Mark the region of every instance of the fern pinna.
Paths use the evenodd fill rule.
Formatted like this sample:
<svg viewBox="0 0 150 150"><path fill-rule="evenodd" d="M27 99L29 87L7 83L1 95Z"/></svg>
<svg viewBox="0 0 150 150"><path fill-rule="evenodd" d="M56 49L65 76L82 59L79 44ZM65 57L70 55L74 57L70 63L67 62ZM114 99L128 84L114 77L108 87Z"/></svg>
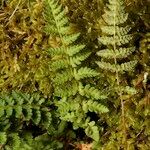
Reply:
<svg viewBox="0 0 150 150"><path fill-rule="evenodd" d="M125 7L124 2L123 0L109 0L107 7L104 11L104 15L102 17L104 21L104 23L101 27L102 32L102 36L100 37L99 38L99 42L104 45L105 49L101 50L96 54L101 57L101 61L96 62L99 67L103 70L104 70L104 73L107 73L107 76L110 83L113 88L112 88L115 93L117 93L117 96L121 102L121 118L122 122L121 126L123 133L123 143L126 142L126 134L125 115L125 111L124 100L130 95L132 95L136 93L135 89L127 85L125 80L123 74L133 71L138 61L134 60L130 60L133 52L135 51L135 47L132 46L132 42L133 36L129 33L131 29L131 28L127 23L128 15L125 11Z"/></svg>
<svg viewBox="0 0 150 150"><path fill-rule="evenodd" d="M71 28L69 25L69 22L65 14L65 10L63 9L61 4L56 0L46 0L46 7L45 16L47 23L45 27L45 32L51 36L59 39L59 43L54 47L52 47L47 50L51 57L50 69L53 75L52 79L54 90L55 103L58 108L58 113L61 120L72 122L74 129L81 128L85 129L85 133L96 141L99 141L99 131L97 126L96 126L94 121L90 121L90 117L87 116L87 112L94 112L98 114L108 112L108 109L97 100L102 99L106 96L103 96L99 90L89 85L83 85L84 78L94 77L98 75L99 73L92 69L81 65L84 60L91 54L85 50L85 44L77 44L80 34L78 33L72 33Z"/></svg>

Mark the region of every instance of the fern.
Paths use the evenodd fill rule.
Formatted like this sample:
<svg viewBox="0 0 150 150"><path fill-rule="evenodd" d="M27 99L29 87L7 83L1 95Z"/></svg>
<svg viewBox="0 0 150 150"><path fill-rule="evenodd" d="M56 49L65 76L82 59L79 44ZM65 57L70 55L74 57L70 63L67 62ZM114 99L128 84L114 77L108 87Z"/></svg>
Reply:
<svg viewBox="0 0 150 150"><path fill-rule="evenodd" d="M46 149L48 150L57 147L61 149L63 147L63 143L59 142L56 138L61 136L63 133L64 129L66 126L66 124L62 122L56 117L56 113L53 111L50 112L50 108L52 105L47 102L46 99L41 97L38 93L34 93L31 95L25 93L13 91L14 92L8 93L1 93L0 98L0 147L3 149L12 150L19 150L17 149L23 150ZM38 131L32 130L33 127L33 130L36 126L38 129ZM52 137L48 136L50 135L54 135ZM40 135L36 135L39 134L40 132ZM57 128L56 126L57 123Z"/></svg>
<svg viewBox="0 0 150 150"><path fill-rule="evenodd" d="M104 50L97 52L97 55L103 58L110 60L110 59L114 60L114 64L113 62L109 63L106 61L95 62L99 65L100 68L108 70L112 72L120 72L124 73L129 71L133 71L137 62L136 60L127 62L123 62L120 64L116 61L122 59L129 57L135 50L135 47L129 46L131 47L127 48L127 44L131 43L132 38L133 38L132 34L129 34L131 27L125 24L128 18L128 14L126 12L125 14L123 0L119 1L120 0L109 0L109 2L107 10L105 10L105 14L103 16L104 21L105 19L106 25L102 26L101 29L104 35L102 35L99 39L99 40L102 44L107 46L108 48Z"/></svg>
<svg viewBox="0 0 150 150"><path fill-rule="evenodd" d="M101 28L102 32L102 36L100 37L99 38L99 42L105 46L106 48L98 52L97 51L97 55L101 57L101 61L96 62L100 69L107 71L105 72L110 74L107 75L107 76L110 83L113 88L112 95L114 97L118 99L116 106L120 105L121 110L120 125L119 123L123 135L121 139L121 143L123 144L123 148L127 150L127 141L126 143L127 136L126 111L125 113L126 107L123 99L127 99L132 95L136 94L137 91L133 88L128 86L125 82L125 77L121 74L129 73L133 72L137 63L137 60L130 60L132 54L135 50L135 46L132 46L132 41L133 37L131 33L130 32L131 28L127 23L128 15L125 11L125 7L124 2L123 0L109 0L107 7L104 11L103 19L105 23Z"/></svg>
<svg viewBox="0 0 150 150"><path fill-rule="evenodd" d="M0 132L0 145L4 145L6 143L7 139L7 134L4 132Z"/></svg>
<svg viewBox="0 0 150 150"><path fill-rule="evenodd" d="M52 62L50 64L50 69L53 74L52 80L53 82L54 91L55 103L58 108L57 111L59 116L61 120L68 121L72 122L75 129L80 128L78 127L84 128L87 135L97 141L98 141L99 133L98 127L94 124L88 118L88 122L86 121L88 117L86 113L89 111L97 113L105 113L109 111L104 105L99 103L93 100L103 99L107 97L101 94L98 89L95 88L90 85L85 85L86 88L83 88L81 85L86 78L98 76L100 74L93 69L92 69L82 65L82 62L88 58L91 53L87 52L84 44L78 44L78 40L81 33L71 33L71 27L69 26L69 22L65 14L65 11L59 1L51 0L45 0L46 7L45 18L47 21L45 28L45 33L58 37L60 40L59 46L47 50L48 54L50 54ZM58 101L57 96L61 99ZM91 92L92 93L88 93L88 91ZM95 108L96 104L98 106ZM87 109L84 108L87 107Z"/></svg>
<svg viewBox="0 0 150 150"><path fill-rule="evenodd" d="M108 97L105 95L101 92L99 92L101 91L95 88L96 87L91 87L90 84L88 84L85 86L81 85L83 84L81 82L79 85L79 91L80 95L84 96L88 98L99 100L100 99L105 99Z"/></svg>
<svg viewBox="0 0 150 150"><path fill-rule="evenodd" d="M23 119L21 120L27 122L31 121L36 125L40 125L44 127L44 128L48 128L51 122L51 113L50 113L48 108L47 107L43 107L45 104L45 99L41 98L40 97L40 96L36 94L32 96L18 92L13 91L11 95L9 95L3 96L5 95L0 96L0 118L1 116L0 122L3 118L7 119L11 119L12 117L18 119Z"/></svg>
<svg viewBox="0 0 150 150"><path fill-rule="evenodd" d="M20 148L21 144L21 139L18 134L17 132L9 132L11 133L5 132L0 132L0 146L2 150L4 149L9 150L13 150L11 149L16 150L18 150Z"/></svg>
<svg viewBox="0 0 150 150"><path fill-rule="evenodd" d="M131 29L130 25L126 25L127 19L128 19L128 15L125 11L123 0L119 1L120 0L109 0L109 4L107 5L107 9L105 9L105 14L104 12L103 18L107 24L103 25L102 25L101 29L103 34L99 39L100 43L101 43L107 47L107 48L97 52L97 55L101 57L101 61L96 62L99 67L104 70L109 71L116 74L118 76L119 73L122 74L133 71L137 63L137 60L135 60L129 61L128 59L132 54L135 50L135 47L132 46L132 38L133 38L132 34L128 34ZM117 83L118 82L120 82L116 76Z"/></svg>
<svg viewBox="0 0 150 150"><path fill-rule="evenodd" d="M94 141L99 142L99 130L94 121L91 122L89 117L86 114L88 111L97 113L98 114L104 113L108 112L108 110L104 105L100 104L97 102L96 101L94 102L91 100L83 101L80 97L76 97L75 101L73 103L71 98L68 101L65 99L56 103L56 106L58 106L58 112L62 115L59 117L63 120L68 121L68 120L73 123L73 128L75 129L79 129L77 128L81 127L86 130L85 131L86 135L94 139Z"/></svg>

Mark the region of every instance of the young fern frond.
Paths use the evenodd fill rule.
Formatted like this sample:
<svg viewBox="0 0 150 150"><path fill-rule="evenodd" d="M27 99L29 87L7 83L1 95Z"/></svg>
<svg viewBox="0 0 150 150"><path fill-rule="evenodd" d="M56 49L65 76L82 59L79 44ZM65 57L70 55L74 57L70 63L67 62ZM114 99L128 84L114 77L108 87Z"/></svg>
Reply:
<svg viewBox="0 0 150 150"><path fill-rule="evenodd" d="M60 46L56 48L49 48L48 51L52 58L52 61L50 65L51 72L54 74L52 79L54 88L54 95L57 99L58 96L61 99L57 102L56 100L56 105L58 108L58 113L61 120L73 122L73 126L84 128L88 136L96 140L98 136L99 138L99 133L98 129L95 124L90 123L89 119L87 124L86 120L88 117L86 113L89 111L103 113L107 113L108 109L97 101L98 102L94 102L94 98L96 100L100 99L104 99L104 95L101 96L101 94L98 89L95 88L88 85L81 89L81 82L85 79L90 77L94 77L100 75L95 70L82 65L82 62L88 58L91 53L90 52L86 52L84 44L77 44L79 39L80 33L72 33L69 24L68 20L65 14L65 10L63 9L61 4L56 0L46 0L46 7L48 8L45 10L50 12L45 13L47 21L46 29L53 32L49 34L57 36L60 40ZM85 110L82 105L89 107L89 109ZM90 101L91 106L90 108L89 103L83 103L89 101ZM55 25L54 30L50 30ZM95 104L98 106L94 108ZM88 95L88 91L91 92ZM97 131L94 131L96 127ZM48 19L53 20L52 22Z"/></svg>

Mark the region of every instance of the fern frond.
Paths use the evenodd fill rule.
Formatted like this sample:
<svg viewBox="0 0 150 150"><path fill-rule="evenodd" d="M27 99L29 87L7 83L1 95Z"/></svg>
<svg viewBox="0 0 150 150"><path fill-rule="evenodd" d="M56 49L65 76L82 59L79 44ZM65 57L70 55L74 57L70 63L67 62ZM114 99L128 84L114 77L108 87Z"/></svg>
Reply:
<svg viewBox="0 0 150 150"><path fill-rule="evenodd" d="M39 97L41 96L37 95L34 95L30 96L30 95L17 92L13 91L11 95L1 96L0 97L0 109L1 113L0 114L1 118L5 116L8 118L12 117L14 114L14 117L22 119L27 122L30 120L34 122L37 126L39 124L46 128L50 125L51 119L51 114L47 108L42 108L42 106L45 102L45 99ZM45 120L48 122L46 123L45 124Z"/></svg>
<svg viewBox="0 0 150 150"><path fill-rule="evenodd" d="M46 1L45 2L45 11L44 16L46 21L47 19L48 24L46 24L44 30L46 34L50 34L59 35L55 20L53 16L53 15L52 11L49 11L50 8L51 10L51 7L52 3L54 7L54 1L50 1L48 0ZM51 26L48 25L51 24Z"/></svg>
<svg viewBox="0 0 150 150"><path fill-rule="evenodd" d="M105 10L105 12L103 16L103 18L106 22L107 23L101 27L102 31L104 34L99 39L99 40L102 44L107 46L108 48L102 50L98 52L97 51L97 55L103 58L111 60L109 62L101 60L103 61L96 62L101 69L109 70L110 71L116 73L114 72L118 72L122 73L126 71L133 71L134 68L137 63L137 61L121 62L121 65L120 62L119 64L117 59L122 59L126 58L132 54L135 50L135 47L130 46L130 43L132 40L133 39L132 34L128 34L131 29L132 28L128 25L125 26L126 21L128 18L128 14L124 12L126 11L123 9L125 9L123 1L117 0L109 0L109 4L107 6L107 10ZM114 62L112 63L110 62L114 60ZM128 46L129 44L129 47L126 46Z"/></svg>
<svg viewBox="0 0 150 150"><path fill-rule="evenodd" d="M14 132L13 134L13 132L9 133L5 132L0 132L0 147L8 150L14 149L12 150L18 150L20 148L21 144L21 140L18 134L19 133Z"/></svg>
<svg viewBox="0 0 150 150"><path fill-rule="evenodd" d="M51 69L56 70L61 69L68 68L69 64L67 60L65 58L64 60L62 59L60 60L54 61L51 65L51 67L50 65Z"/></svg>
<svg viewBox="0 0 150 150"><path fill-rule="evenodd" d="M101 61L103 62L97 61L99 62L96 62L98 66L102 69L105 69L115 73L115 72L124 73L126 72L124 71L128 72L129 71L133 71L135 67L135 66L137 63L137 61L132 61L124 63L120 64L122 65L116 64L118 65L112 64L105 62Z"/></svg>
<svg viewBox="0 0 150 150"><path fill-rule="evenodd" d="M65 45L69 45L73 43L79 38L80 34L81 33L78 33L74 34L63 36L63 42Z"/></svg>
<svg viewBox="0 0 150 150"><path fill-rule="evenodd" d="M118 58L120 59L125 58L132 54L135 50L135 47L125 48L121 48L123 47L120 48L115 50L111 49L105 49L98 52L97 51L97 55L107 59L112 59L113 57Z"/></svg>
<svg viewBox="0 0 150 150"><path fill-rule="evenodd" d="M115 25L119 25L124 23L126 22L128 18L128 14L124 12L126 11L124 11L125 8L123 0L109 0L109 4L107 6L108 9L106 9L104 10L105 14L104 13L103 18L108 25L114 25L114 13L115 15Z"/></svg>
<svg viewBox="0 0 150 150"><path fill-rule="evenodd" d="M86 101L83 101L83 110L86 112L91 111L89 112L94 112L98 114L101 113L105 113L109 111L108 108L101 104L96 101L90 100Z"/></svg>
<svg viewBox="0 0 150 150"><path fill-rule="evenodd" d="M84 61L91 53L87 53L89 52L83 54L79 54L72 57L70 57L70 65L74 68L81 64L83 60Z"/></svg>
<svg viewBox="0 0 150 150"><path fill-rule="evenodd" d="M75 70L74 68L74 76L76 80L80 80L88 77L94 77L100 74L93 69L86 67L82 67L78 70Z"/></svg>
<svg viewBox="0 0 150 150"><path fill-rule="evenodd" d="M129 34L127 35L120 36L116 35L114 39L114 37L104 36L100 38L99 39L100 42L105 45L112 45L117 44L115 45L121 46L125 44L128 44L132 39L132 35Z"/></svg>
<svg viewBox="0 0 150 150"><path fill-rule="evenodd" d="M124 103L124 100L129 98L137 92L134 88L127 86L127 83L125 75L121 75L125 73L126 73L126 75L135 69L137 62L137 60L130 60L130 58L134 58L132 56L135 49L132 45L133 43L133 35L134 34L130 33L131 27L132 26L127 25L128 15L129 14L125 12L125 7L124 0L108 0L108 2L107 6L104 11L104 15L102 17L105 23L101 26L102 33L101 37L98 38L99 42L107 48L104 49L98 52L97 51L97 55L101 57L101 61L96 62L99 67L107 72L112 72L107 76L109 82L112 87L114 94L112 94L112 97L117 98L117 102L114 102L115 107L120 107L120 110L121 114L114 118L117 118L117 126L120 126L119 130L123 130L123 137L121 134L121 137L120 142L123 143L122 148L125 149L128 147L127 140L128 128L125 127L129 126L126 123L127 116L126 113L126 103ZM96 106L99 104L91 104L89 103L90 108L92 111L96 110ZM88 106L86 106L85 109L88 109ZM113 126L111 123L111 127ZM114 148L111 149L115 149L115 146ZM112 136L114 136L113 133ZM117 148L120 149L120 147Z"/></svg>
<svg viewBox="0 0 150 150"><path fill-rule="evenodd" d="M85 97L99 100L100 99L105 99L108 97L106 95L102 94L99 90L94 87L93 87L89 84L88 84L85 86L81 85L83 84L81 82L79 85L79 92L82 96L86 96Z"/></svg>
<svg viewBox="0 0 150 150"><path fill-rule="evenodd" d="M55 84L60 85L58 84L62 84L68 81L72 81L70 80L73 79L73 74L71 70L66 70L66 71L61 73L57 73L57 76L53 79L55 80L53 80Z"/></svg>
<svg viewBox="0 0 150 150"><path fill-rule="evenodd" d="M50 56L60 55L64 54L64 50L66 50L62 47L57 47L59 48L51 48L47 49L48 54L52 55Z"/></svg>
<svg viewBox="0 0 150 150"><path fill-rule="evenodd" d="M94 121L90 121L92 122L89 122L87 127L85 128L85 132L87 136L91 137L94 141L98 142L100 138L99 135L99 130L97 126L96 126Z"/></svg>
<svg viewBox="0 0 150 150"><path fill-rule="evenodd" d="M54 94L55 92L55 96L62 97L66 97L75 96L77 94L78 90L78 84L74 81L73 80L70 84L70 82L65 84L66 85L60 86L55 87Z"/></svg>
<svg viewBox="0 0 150 150"><path fill-rule="evenodd" d="M5 132L0 132L0 145L4 145L6 143L7 139L7 133Z"/></svg>
<svg viewBox="0 0 150 150"><path fill-rule="evenodd" d="M70 56L72 56L76 54L85 48L85 45L81 45L77 44L79 45L74 45L70 47L67 47L66 52L65 50L66 54L68 54Z"/></svg>
<svg viewBox="0 0 150 150"><path fill-rule="evenodd" d="M68 20L66 16L65 17L65 12L62 8L62 5L57 2L59 1L50 0L48 0L45 2L47 6L45 7L47 8L45 12L45 16L46 16L45 18L49 24L47 26L46 24L45 30L46 32L49 31L48 33L56 35L63 35L67 34L70 28L71 27L67 26L68 24ZM49 25L50 24L52 25Z"/></svg>
<svg viewBox="0 0 150 150"><path fill-rule="evenodd" d="M97 126L87 118L87 112L83 109L83 105L82 101L86 101L85 97L86 98L97 99L104 99L104 95L103 95L95 88L88 85L84 87L80 87L81 80L99 75L95 70L87 67L83 67L82 62L92 53L82 51L86 46L82 44L77 44L80 34L81 33L71 33L69 23L61 4L57 1L53 0L46 0L49 4L47 10L51 11L50 16L52 13L52 17L55 23L55 30L57 27L57 35L60 39L60 43L61 43L59 47L54 49L50 48L48 51L52 58L52 62L50 65L51 70L54 75L52 79L54 88L54 96L61 98L55 102L55 106L57 106L57 114L62 121L71 122L73 125L74 129L79 127L83 128L88 136L92 138L97 142L99 138L99 131ZM102 105L97 102L98 105L95 111L96 112L102 109ZM48 25L51 30L51 25L49 21L47 21ZM86 111L92 111L92 106ZM54 23L52 23L53 28Z"/></svg>
<svg viewBox="0 0 150 150"><path fill-rule="evenodd" d="M66 121L69 120L70 122L74 122L74 120L79 116L76 116L76 112L77 114L80 107L81 108L80 104L75 102L71 104L70 105L70 101L69 103L65 97L64 99L63 99L55 104L57 105L55 106L58 106L58 110L61 116L61 119Z"/></svg>
<svg viewBox="0 0 150 150"><path fill-rule="evenodd" d="M117 35L122 36L128 34L128 33L131 29L132 28L128 25L124 27L120 27L116 26L115 29ZM102 32L110 35L114 35L114 26L102 26L101 28Z"/></svg>
<svg viewBox="0 0 150 150"><path fill-rule="evenodd" d="M62 115L60 116L62 120L64 120L69 121L73 123L73 127L74 129L78 129L80 127L85 129L85 133L94 140L98 142L99 138L99 131L97 126L96 126L94 121L90 122L90 117L86 118L86 116L85 111L83 114L82 111L83 111L82 107L81 107L79 102L75 102L73 103L67 102L65 99L57 103L59 113Z"/></svg>

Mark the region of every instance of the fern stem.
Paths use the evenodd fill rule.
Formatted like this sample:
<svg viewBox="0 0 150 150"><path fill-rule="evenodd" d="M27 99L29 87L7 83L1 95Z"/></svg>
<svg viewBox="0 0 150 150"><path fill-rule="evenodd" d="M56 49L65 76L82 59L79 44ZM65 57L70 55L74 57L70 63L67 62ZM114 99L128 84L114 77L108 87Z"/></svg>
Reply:
<svg viewBox="0 0 150 150"><path fill-rule="evenodd" d="M125 147L124 147L126 150L126 144L127 146L126 139L126 133L125 118L125 111L124 104L122 96L122 92L120 89L118 93L121 103L121 112L122 124L123 128L124 138L122 139L122 143L126 142L125 143ZM114 40L113 47L114 53L116 50L116 41L115 43L116 35L116 13L117 9L116 11L116 5L115 5L114 20L114 25L113 23L114 29L114 36L113 34ZM118 70L116 70L116 77L118 88L120 85L120 81L118 73ZM117 59L115 54L114 56L114 62L116 66L117 64Z"/></svg>

